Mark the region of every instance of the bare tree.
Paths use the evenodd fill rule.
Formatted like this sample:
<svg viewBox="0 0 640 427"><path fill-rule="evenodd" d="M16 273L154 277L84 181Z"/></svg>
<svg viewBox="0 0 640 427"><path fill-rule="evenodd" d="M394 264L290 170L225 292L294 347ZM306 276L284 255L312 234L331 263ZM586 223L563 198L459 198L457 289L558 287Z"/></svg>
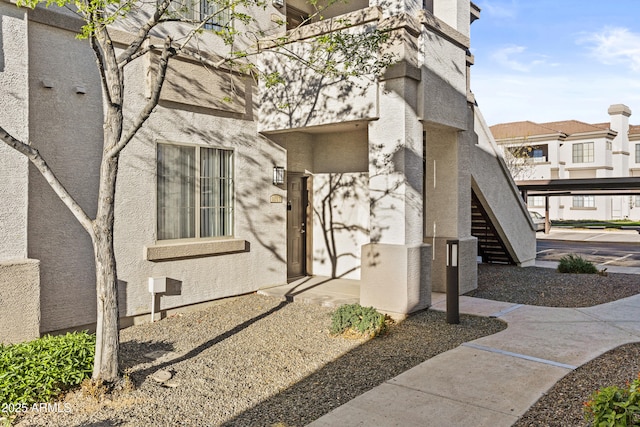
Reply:
<svg viewBox="0 0 640 427"><path fill-rule="evenodd" d="M525 180L531 178L533 175L536 167L534 153L536 147L527 142L525 138L525 141L521 141L510 143L508 142L501 144L504 154L504 160L506 165L514 180Z"/></svg>
<svg viewBox="0 0 640 427"><path fill-rule="evenodd" d="M0 126L0 139L29 159L90 236L93 247L95 262L97 303L96 345L93 380L114 384L119 381L119 331L116 260L114 250L114 205L120 153L136 136L158 104L170 60L177 55L195 56L206 66L215 67L226 66L267 78L267 86L282 82L282 77L272 74L262 74L248 58L259 53L261 32L240 32L231 25L207 29L206 23L225 13L229 20L241 21L249 29L254 22L250 15L242 12L267 5L263 0L210 0L209 12L189 13L189 4L167 0L147 2L140 0L119 1L107 0L20 0L17 5L34 8L42 3L48 6L52 4L73 10L84 22L80 36L88 41L95 55L97 67L102 83L102 96L104 104L102 154L96 216L92 219L67 190L41 155L29 142L16 139ZM392 61L390 57L378 54L386 39L379 31L360 33L337 32L314 40L315 46L313 51L330 49L341 53L331 62L319 66L317 62L296 54L286 47L290 40L288 35L272 39L269 46L280 54L301 62L319 73L351 75L381 70ZM125 117L125 71L128 66L146 55L154 55L155 71L148 100L142 109ZM229 51L218 61L213 62L195 48L197 39L204 32L209 32L223 40ZM132 37L128 45L117 50L112 39L112 28L125 20ZM245 48L235 50L234 39L243 36ZM177 24L181 24L182 32L179 37L171 35ZM321 8L314 2L318 14L308 19L320 19ZM367 63L374 68L362 67ZM254 39L254 44L245 42ZM332 5L333 0L324 5Z"/></svg>

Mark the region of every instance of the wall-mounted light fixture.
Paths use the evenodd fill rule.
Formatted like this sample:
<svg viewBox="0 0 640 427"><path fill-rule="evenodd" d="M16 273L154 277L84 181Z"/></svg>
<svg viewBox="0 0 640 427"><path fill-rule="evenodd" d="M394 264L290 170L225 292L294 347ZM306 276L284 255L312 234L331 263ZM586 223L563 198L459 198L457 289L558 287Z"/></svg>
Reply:
<svg viewBox="0 0 640 427"><path fill-rule="evenodd" d="M273 184L276 185L280 185L284 184L285 172L285 168L281 166L274 166L273 171Z"/></svg>
<svg viewBox="0 0 640 427"><path fill-rule="evenodd" d="M275 7L280 8L284 6L284 0L272 0L272 5Z"/></svg>

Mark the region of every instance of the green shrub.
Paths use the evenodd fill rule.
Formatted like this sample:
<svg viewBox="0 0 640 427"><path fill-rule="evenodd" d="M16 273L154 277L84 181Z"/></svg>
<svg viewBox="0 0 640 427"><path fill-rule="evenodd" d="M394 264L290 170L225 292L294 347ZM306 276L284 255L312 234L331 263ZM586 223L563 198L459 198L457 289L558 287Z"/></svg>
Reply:
<svg viewBox="0 0 640 427"><path fill-rule="evenodd" d="M573 254L568 255L564 256L560 259L558 267L558 271L561 273L596 274L598 271L594 264L588 261L577 255Z"/></svg>
<svg viewBox="0 0 640 427"><path fill-rule="evenodd" d="M33 404L47 402L64 391L79 384L92 373L95 348L95 335L82 332L80 333L68 333L62 336L46 336L30 342L5 346L0 343L0 401L5 408L22 408L29 407Z"/></svg>
<svg viewBox="0 0 640 427"><path fill-rule="evenodd" d="M348 305L343 305L333 312L332 317L331 334L341 334L350 331L356 332L363 336L374 337L382 333L386 330L386 320L385 316L372 307L363 307L358 304L352 304Z"/></svg>
<svg viewBox="0 0 640 427"><path fill-rule="evenodd" d="M640 393L638 389L640 385L640 376L630 383L627 383L627 387L623 389L616 386L612 386L604 388L593 393L590 400L584 403L584 411L585 419L593 426L611 427L640 425Z"/></svg>

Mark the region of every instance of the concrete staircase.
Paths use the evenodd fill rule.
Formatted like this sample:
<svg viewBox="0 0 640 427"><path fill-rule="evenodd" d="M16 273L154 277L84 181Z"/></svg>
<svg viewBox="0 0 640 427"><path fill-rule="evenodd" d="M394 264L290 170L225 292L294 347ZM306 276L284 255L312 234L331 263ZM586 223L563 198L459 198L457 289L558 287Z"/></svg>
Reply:
<svg viewBox="0 0 640 427"><path fill-rule="evenodd" d="M471 234L478 239L478 255L482 257L482 263L516 264L513 259L495 228L484 208L472 190L472 200L471 204L472 212L472 225Z"/></svg>
<svg viewBox="0 0 640 427"><path fill-rule="evenodd" d="M474 108L474 127L477 137L477 143L471 147L472 207L472 235L478 239L478 255L482 256L484 262L514 264L521 266L530 266L535 264L536 250L536 239L534 225L520 194L505 164L500 151L485 121L477 108Z"/></svg>

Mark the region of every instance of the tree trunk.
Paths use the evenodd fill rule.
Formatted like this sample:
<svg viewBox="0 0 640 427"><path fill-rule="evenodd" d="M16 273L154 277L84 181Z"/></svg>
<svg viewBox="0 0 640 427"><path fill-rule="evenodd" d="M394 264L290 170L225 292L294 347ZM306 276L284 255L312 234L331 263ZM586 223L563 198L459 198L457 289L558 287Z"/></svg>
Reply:
<svg viewBox="0 0 640 427"><path fill-rule="evenodd" d="M94 223L93 245L95 259L97 306L96 347L92 379L112 383L116 382L120 379L118 362L119 358L119 321L117 275L114 245L114 203L118 162L118 155L114 158L105 158L102 163L101 170L101 178L97 214Z"/></svg>
<svg viewBox="0 0 640 427"><path fill-rule="evenodd" d="M96 273L97 311L96 340L96 348L92 379L101 380L108 383L116 382L119 378L118 356L119 346L119 326L117 280L116 267L113 244L113 236L111 230L104 228L100 231L96 230L94 249Z"/></svg>

